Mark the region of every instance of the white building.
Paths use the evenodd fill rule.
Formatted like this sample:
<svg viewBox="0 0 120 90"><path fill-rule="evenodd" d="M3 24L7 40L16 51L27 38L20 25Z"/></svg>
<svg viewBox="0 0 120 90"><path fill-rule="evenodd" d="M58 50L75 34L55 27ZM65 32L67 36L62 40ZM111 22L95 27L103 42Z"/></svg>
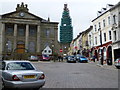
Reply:
<svg viewBox="0 0 120 90"><path fill-rule="evenodd" d="M88 43L90 51L89 55L91 58L94 54L94 38L93 31L93 27L88 34Z"/></svg>
<svg viewBox="0 0 120 90"><path fill-rule="evenodd" d="M108 62L108 58L110 60L109 64L112 64L113 61L111 60L113 60L112 55L112 21L111 17L112 19L111 13L110 11L113 6L114 5L107 4L106 8L102 8L100 12L99 10L99 14L98 17L93 20L92 23L93 21L93 27L94 43L94 53L97 58L98 62L100 60L101 50L102 48L103 55L102 53L103 60L103 64L106 64Z"/></svg>
<svg viewBox="0 0 120 90"><path fill-rule="evenodd" d="M42 51L42 54L47 55L52 55L52 50L49 46L45 46L47 47Z"/></svg>
<svg viewBox="0 0 120 90"><path fill-rule="evenodd" d="M113 57L114 61L116 58L120 58L120 1L119 3L114 6L114 7L110 9L112 22L112 30L113 34L112 43L112 47Z"/></svg>

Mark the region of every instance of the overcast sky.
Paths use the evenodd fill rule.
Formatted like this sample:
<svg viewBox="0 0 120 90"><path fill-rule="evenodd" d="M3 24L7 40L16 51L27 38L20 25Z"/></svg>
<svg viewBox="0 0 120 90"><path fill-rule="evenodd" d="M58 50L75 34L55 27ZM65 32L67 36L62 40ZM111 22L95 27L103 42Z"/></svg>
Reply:
<svg viewBox="0 0 120 90"><path fill-rule="evenodd" d="M81 32L87 29L91 25L92 25L91 21L97 17L97 11L99 11L102 9L100 8L106 7L107 4L112 4L114 5L118 3L120 1L118 0L0 0L0 15L14 11L15 11L17 4L21 4L21 2L24 2L24 4L28 4L29 12L34 14L44 19L47 19L49 17L52 22L58 22L60 23L61 21L62 14L65 2L66 3L68 4L69 12L70 10L70 15L72 19L73 32L74 32L73 34L74 38ZM60 24L59 24L58 29L60 25Z"/></svg>

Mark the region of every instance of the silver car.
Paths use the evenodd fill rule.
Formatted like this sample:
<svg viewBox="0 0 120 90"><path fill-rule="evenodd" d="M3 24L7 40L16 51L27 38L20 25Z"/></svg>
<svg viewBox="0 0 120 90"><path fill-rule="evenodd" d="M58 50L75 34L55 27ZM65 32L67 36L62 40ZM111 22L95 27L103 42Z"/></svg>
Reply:
<svg viewBox="0 0 120 90"><path fill-rule="evenodd" d="M16 88L14 89L21 88L34 88L32 89L37 90L43 86L44 86L45 82L45 76L43 72L39 71L37 71L35 67L29 62L31 61L2 61L2 75L3 87L4 89L9 88Z"/></svg>
<svg viewBox="0 0 120 90"><path fill-rule="evenodd" d="M115 64L116 68L120 69L120 58L118 58L115 60Z"/></svg>

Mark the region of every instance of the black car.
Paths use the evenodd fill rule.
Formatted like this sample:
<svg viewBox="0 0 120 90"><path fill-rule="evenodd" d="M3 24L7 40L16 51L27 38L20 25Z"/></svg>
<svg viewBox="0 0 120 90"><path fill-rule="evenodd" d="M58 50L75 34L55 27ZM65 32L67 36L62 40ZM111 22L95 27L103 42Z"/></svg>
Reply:
<svg viewBox="0 0 120 90"><path fill-rule="evenodd" d="M76 57L74 56L68 56L67 61L68 62L72 62L76 63Z"/></svg>

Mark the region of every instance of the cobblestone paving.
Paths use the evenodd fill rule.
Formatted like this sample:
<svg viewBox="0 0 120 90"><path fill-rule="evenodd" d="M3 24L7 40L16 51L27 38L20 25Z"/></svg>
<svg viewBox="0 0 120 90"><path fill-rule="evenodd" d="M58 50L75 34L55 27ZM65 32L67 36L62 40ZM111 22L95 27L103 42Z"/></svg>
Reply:
<svg viewBox="0 0 120 90"><path fill-rule="evenodd" d="M118 88L118 70L114 68L110 68L110 69L104 67L100 67L95 64L87 63L74 63L58 62L36 62L32 63L37 67L37 69L41 70L45 73L46 77L46 83L44 87L42 88Z"/></svg>
<svg viewBox="0 0 120 90"><path fill-rule="evenodd" d="M112 66L99 66L96 64L92 62L86 63L74 63L58 62L33 62L36 68L44 72L46 76L46 83L44 87L43 86L43 90L45 89L46 90L49 88L53 88L49 90L52 90L58 88L61 90L60 88L88 88L91 90L93 90L89 88L111 88L111 89L105 89L106 90L112 90L112 89L113 88L118 88L118 69ZM1 84L1 79L0 81L0 86ZM81 90L85 90L87 89L83 89ZM116 90L117 89L113 89L114 90ZM0 75L1 77L1 72ZM92 89L95 90L97 89ZM76 89L78 90L80 89ZM101 90L103 89L99 89Z"/></svg>

